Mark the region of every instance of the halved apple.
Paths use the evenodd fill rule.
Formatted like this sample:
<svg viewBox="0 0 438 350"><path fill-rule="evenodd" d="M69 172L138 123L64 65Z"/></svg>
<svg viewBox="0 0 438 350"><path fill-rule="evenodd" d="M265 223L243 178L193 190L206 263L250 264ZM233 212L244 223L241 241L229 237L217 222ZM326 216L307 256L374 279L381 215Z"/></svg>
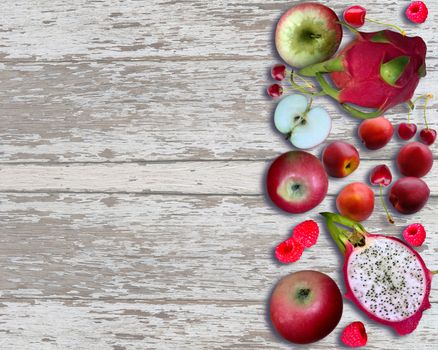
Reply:
<svg viewBox="0 0 438 350"><path fill-rule="evenodd" d="M276 108L274 116L274 124L279 131L287 135L287 137L294 146L301 149L308 149L316 146L323 142L328 136L331 130L332 121L329 115L325 109L321 107L312 108L306 97L298 94L294 94L285 97L279 102Z"/></svg>

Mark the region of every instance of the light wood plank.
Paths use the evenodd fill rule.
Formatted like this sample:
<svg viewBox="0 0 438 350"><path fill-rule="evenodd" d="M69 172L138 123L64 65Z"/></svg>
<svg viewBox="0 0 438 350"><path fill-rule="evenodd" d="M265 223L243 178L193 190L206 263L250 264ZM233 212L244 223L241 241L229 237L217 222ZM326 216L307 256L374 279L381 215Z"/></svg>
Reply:
<svg viewBox="0 0 438 350"><path fill-rule="evenodd" d="M0 164L0 192L98 192L115 193L119 192L142 193L197 194L250 195L261 195L265 193L265 177L271 163L267 161L221 161L199 162L189 161L185 162L132 163L82 164L64 164L47 166L43 164ZM400 177L395 162L390 161L362 160L358 169L349 176L341 179L329 178L329 194L337 194L345 186L350 183L359 181L369 183L368 176L373 167L380 164L386 164L391 167L394 175L394 182ZM432 196L438 192L438 182L434 180L438 172L435 166L423 179L430 188ZM378 194L379 188L372 186L373 191Z"/></svg>
<svg viewBox="0 0 438 350"><path fill-rule="evenodd" d="M215 57L234 60L250 58L269 59L272 55L272 32L280 15L293 4L289 1L265 0L262 4L259 0L241 1L211 1L195 0L174 2L163 0L157 0L145 2L132 0L120 1L107 0L99 1L77 0L73 2L69 0L40 1L37 7L33 2L6 0L1 3L0 12L2 16L0 31L0 57L3 61L16 60L95 60L118 59L167 59L177 61L181 59L210 59ZM414 27L404 22L398 14L402 12L402 5L396 1L384 4L385 12L376 4L372 2L373 9L369 9L374 19L387 22L389 13L397 14L391 18L391 22L405 27L410 35L422 35L432 43L436 43L433 34L437 31L436 6L434 2L429 2L430 12L428 21L420 27ZM319 2L330 5L340 15L347 5L344 0L324 0ZM364 29L371 30L381 29L381 26L367 24ZM429 53L434 52L430 46Z"/></svg>
<svg viewBox="0 0 438 350"><path fill-rule="evenodd" d="M2 113L0 124L0 162L101 162L221 159L270 159L279 153L291 149L291 145L272 126L273 112L277 102L266 98L264 90L272 82L267 75L269 68L275 61L213 61L206 62L174 62L167 64L156 62L6 63L1 66L0 77L3 87L0 92L0 106ZM361 151L361 157L365 159L386 159L394 156L403 143L396 136L386 148L375 151L365 150L356 136L359 120L347 116L328 98L317 98L313 104L324 106L333 118L333 127L329 140L344 139L356 145ZM416 94L431 92L437 96L438 60L429 60L429 75L420 84ZM386 115L396 125L406 120L406 107L399 106ZM428 110L430 126L438 129L433 117L437 110L437 102L433 99ZM413 117L421 130L423 126L421 110L416 110ZM324 144L314 149L319 153Z"/></svg>
<svg viewBox="0 0 438 350"><path fill-rule="evenodd" d="M327 273L342 285L340 273L341 257L326 231L318 212L334 210L334 197L329 197L317 208L302 215L291 215L280 212L265 202L263 197L186 196L114 194L0 194L0 245L0 273L1 297L28 298L65 298L69 299L110 298L157 300L264 300L276 280L288 272L305 269L314 269ZM438 242L435 238L435 220L438 198L434 197L421 212L408 217L394 213L395 226L390 225L378 204L374 215L364 223L370 232L400 235L407 223L422 222L428 233L427 241L420 250L430 269L438 269ZM299 222L311 218L316 219L322 225L318 245L305 252L299 263L288 265L279 265L273 256L274 246L289 236L292 228ZM438 302L438 284L433 285L432 300Z"/></svg>
<svg viewBox="0 0 438 350"><path fill-rule="evenodd" d="M87 350L91 349L112 350L144 349L165 350L172 348L181 349L221 349L225 350L240 349L288 349L297 347L280 339L273 331L267 319L267 308L265 303L223 302L166 303L135 301L6 301L0 303L0 320L2 327L8 331L1 335L1 343L4 348L28 350L45 349L49 350L64 349ZM331 334L321 341L302 347L309 350L318 349L341 348L340 333L348 323L359 320L365 323L368 334L367 349L412 349L412 344L421 344L421 349L436 349L437 333L434 322L438 317L438 303L425 312L422 320L416 330L408 336L401 337L396 335L390 330L367 319L356 311L350 303L344 303L344 316L338 326Z"/></svg>
<svg viewBox="0 0 438 350"><path fill-rule="evenodd" d="M366 178L366 171L380 159L392 159L402 143L397 141L377 152L361 151L362 159L369 159L352 178L331 182L330 194L319 208L300 216L286 215L273 208L263 195L262 176L270 160L291 147L269 126L275 104L264 99L263 91L270 82L267 73L276 56L272 46L272 30L279 15L292 4L287 1L187 1L169 2L56 0L34 3L5 0L0 5L0 74L1 88L0 155L0 164L0 192L0 216L0 345L6 349L250 349L288 349L292 346L275 337L266 320L266 303L274 283L288 272L311 267L327 273L342 285L339 269L341 258L324 230L315 249L306 251L299 263L287 266L277 265L271 251L301 219L316 218L319 210L333 210L334 195L345 182ZM438 295L436 282L431 293L433 305L414 334L402 338L366 320L348 302L339 328L331 336L307 349L338 348L341 327L357 319L365 321L370 336L368 349L437 348ZM433 237L438 197L432 197L424 210L412 216L396 215L396 226L386 223L384 215L378 211L365 224L371 231L399 235L403 227L414 221L424 223L429 235L425 245L420 249L429 267L438 268L438 242ZM438 75L436 55L437 3L430 3L430 18L423 26L405 26L428 41L428 75L417 91L438 94L435 82ZM354 132L359 121L343 117L328 99L318 100L336 119L330 140L342 138L359 145ZM398 14L402 6L396 1L383 5L365 1L371 18L387 21L387 12ZM405 110L399 106L387 116L396 123L404 120ZM325 1L340 14L346 5L344 1ZM426 179L435 194L434 171ZM437 110L435 101L429 106L429 116ZM322 146L311 152L319 154Z"/></svg>

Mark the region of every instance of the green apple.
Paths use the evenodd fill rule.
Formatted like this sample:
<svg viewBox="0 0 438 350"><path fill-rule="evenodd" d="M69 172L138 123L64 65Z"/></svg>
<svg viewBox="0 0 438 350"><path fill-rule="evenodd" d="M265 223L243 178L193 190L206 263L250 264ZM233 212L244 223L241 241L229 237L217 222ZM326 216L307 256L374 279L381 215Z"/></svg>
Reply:
<svg viewBox="0 0 438 350"><path fill-rule="evenodd" d="M324 61L334 55L338 48L342 39L342 27L339 22L339 18L333 10L322 4L309 2L299 4L291 8L281 16L276 28L275 37L275 44L278 52L282 59L291 66L299 68Z"/></svg>

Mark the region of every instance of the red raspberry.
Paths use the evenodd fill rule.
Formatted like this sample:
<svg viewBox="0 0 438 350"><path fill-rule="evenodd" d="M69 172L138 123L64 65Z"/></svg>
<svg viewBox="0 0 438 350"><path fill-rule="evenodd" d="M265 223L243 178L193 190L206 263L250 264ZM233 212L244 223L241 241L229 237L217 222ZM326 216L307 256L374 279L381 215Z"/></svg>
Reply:
<svg viewBox="0 0 438 350"><path fill-rule="evenodd" d="M280 97L283 93L283 88L281 85L277 84L271 84L267 89L267 94L271 97L275 99L276 98Z"/></svg>
<svg viewBox="0 0 438 350"><path fill-rule="evenodd" d="M309 248L315 244L316 244L319 234L319 229L318 225L315 221L311 220L307 220L297 225L293 230L292 236L295 240L304 246L304 247Z"/></svg>
<svg viewBox="0 0 438 350"><path fill-rule="evenodd" d="M292 237L291 237L277 246L275 250L275 255L278 260L283 263L288 263L295 262L299 260L304 250L304 247Z"/></svg>
<svg viewBox="0 0 438 350"><path fill-rule="evenodd" d="M406 11L406 15L409 20L413 22L418 24L423 23L427 19L428 13L428 9L425 3L421 1L414 1L407 7Z"/></svg>
<svg viewBox="0 0 438 350"><path fill-rule="evenodd" d="M363 322L356 321L348 325L343 331L341 335L341 339L344 344L350 347L358 347L365 346L367 342L367 334Z"/></svg>
<svg viewBox="0 0 438 350"><path fill-rule="evenodd" d="M421 224L417 223L415 223L410 225L405 228L402 234L406 242L413 246L417 247L422 245L425 240L426 236L426 232L424 228Z"/></svg>
<svg viewBox="0 0 438 350"><path fill-rule="evenodd" d="M271 74L272 78L278 81L281 81L285 79L286 73L286 66L283 64L275 64L271 69Z"/></svg>

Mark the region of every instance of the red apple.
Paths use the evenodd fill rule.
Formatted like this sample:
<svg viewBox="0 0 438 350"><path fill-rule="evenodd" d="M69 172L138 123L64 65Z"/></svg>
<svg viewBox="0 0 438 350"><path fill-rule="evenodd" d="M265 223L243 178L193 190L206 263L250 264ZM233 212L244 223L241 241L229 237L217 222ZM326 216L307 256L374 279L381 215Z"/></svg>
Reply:
<svg viewBox="0 0 438 350"><path fill-rule="evenodd" d="M364 120L360 125L358 129L358 134L360 139L364 143L365 147L371 150L375 150L383 147L389 142L393 135L394 129L392 125L389 120L382 116L376 118Z"/></svg>
<svg viewBox="0 0 438 350"><path fill-rule="evenodd" d="M398 180L394 183L389 192L389 200L393 206L399 213L406 214L412 214L417 212L422 209L427 202L430 194L430 191L426 183L422 180L416 177L406 177Z"/></svg>
<svg viewBox="0 0 438 350"><path fill-rule="evenodd" d="M271 165L267 174L267 192L272 201L280 208L291 213L303 213L317 206L324 198L327 193L328 187L328 177L320 161L313 155L304 151L290 151L279 156Z"/></svg>
<svg viewBox="0 0 438 350"><path fill-rule="evenodd" d="M425 145L419 142L411 142L402 147L398 154L397 159L397 165L400 173L406 176L421 177L427 174L431 170L433 163L433 156L431 150Z"/></svg>
<svg viewBox="0 0 438 350"><path fill-rule="evenodd" d="M336 141L326 146L322 154L322 161L324 165L326 172L331 176L339 178L342 178L347 176L356 170L359 165L360 161L359 154L356 148L352 145L348 143L341 141Z"/></svg>
<svg viewBox="0 0 438 350"><path fill-rule="evenodd" d="M322 62L329 58L337 51L342 39L342 27L339 22L339 18L334 11L325 5L314 2L304 2L294 6L282 15L277 25L275 35L275 44L279 54L285 62L292 66L300 68L308 66L312 64Z"/></svg>
<svg viewBox="0 0 438 350"><path fill-rule="evenodd" d="M343 302L341 293L336 283L329 276L317 271L306 270L293 273L283 278L276 286L272 294L270 302L270 317L273 325L280 335L291 342L299 344L306 344L318 341L331 333L338 323L342 315L343 307Z"/></svg>
<svg viewBox="0 0 438 350"><path fill-rule="evenodd" d="M344 187L338 195L336 199L336 205L339 212L343 215L356 221L361 221L365 220L370 216L374 209L374 194L370 187L363 183L356 182L348 185Z"/></svg>

